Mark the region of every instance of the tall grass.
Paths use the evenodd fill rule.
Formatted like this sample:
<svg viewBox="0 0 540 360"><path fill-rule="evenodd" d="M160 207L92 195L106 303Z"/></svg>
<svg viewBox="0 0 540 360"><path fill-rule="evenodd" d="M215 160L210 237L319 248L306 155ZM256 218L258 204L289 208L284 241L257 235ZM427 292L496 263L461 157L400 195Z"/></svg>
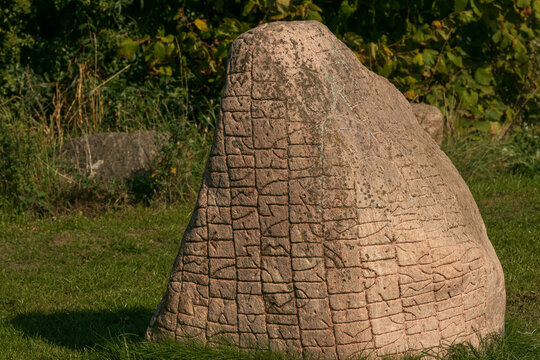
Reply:
<svg viewBox="0 0 540 360"><path fill-rule="evenodd" d="M526 126L516 129L510 137L501 141L488 137L481 138L465 136L455 136L448 138L442 146L443 151L448 155L465 180L493 178L505 173L517 174L529 177L534 177L540 175L540 126L534 128Z"/></svg>
<svg viewBox="0 0 540 360"><path fill-rule="evenodd" d="M484 122L487 127L480 130L481 126L474 126L468 119L463 116L464 110L462 105L454 95L443 99L444 130L445 138L441 148L450 158L465 180L490 178L506 173L517 174L532 177L540 175L540 124L523 124L509 128L510 124L500 126L493 122Z"/></svg>
<svg viewBox="0 0 540 360"><path fill-rule="evenodd" d="M189 95L182 79L179 83L171 78L162 77L132 87L122 75L130 70L129 64L107 78L102 77L96 64L73 62L66 70L60 82L42 82L27 69L19 84L19 95L8 99L0 99L0 207L4 213L25 212L36 214L67 212L75 208L88 210L136 202L145 197L139 196L141 191L151 194L151 198L167 201L175 201L195 192L194 175L202 171L216 116L216 105L212 100L195 107L189 106ZM57 152L66 139L86 134L115 131L133 132L140 130L152 130L167 134L171 141L162 147L158 167L152 171L154 176L138 183L121 181L106 183L71 170L60 163Z"/></svg>
<svg viewBox="0 0 540 360"><path fill-rule="evenodd" d="M196 194L199 185L196 180L203 170L217 115L218 99L191 99L185 75L178 80L165 76L157 76L136 85L130 81L139 70L124 64L113 72L104 73L98 62L97 51L93 59L87 56L84 61L72 60L55 81L37 76L28 69L21 69L16 73L17 95L7 99L0 98L0 212L6 214L26 212L33 214L47 214L66 213L76 210L91 211L157 199L167 202L181 201ZM158 166L144 178L106 183L71 170L59 161L58 150L66 139L86 134L116 131L134 132L140 130L154 130L168 135L170 141L162 146ZM447 101L445 107L447 141L443 147L466 178L478 176L490 177L502 172L515 172L529 175L540 173L540 123L536 127L526 126L513 130L513 135L503 141L493 139L493 134L479 134L477 129L467 128L468 120L459 117L461 104Z"/></svg>

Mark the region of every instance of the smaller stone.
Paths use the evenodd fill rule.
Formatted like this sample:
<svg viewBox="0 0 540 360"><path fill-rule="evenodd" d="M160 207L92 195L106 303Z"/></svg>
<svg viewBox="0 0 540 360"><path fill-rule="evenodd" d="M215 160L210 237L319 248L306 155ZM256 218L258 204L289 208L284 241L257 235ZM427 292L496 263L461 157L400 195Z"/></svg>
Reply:
<svg viewBox="0 0 540 360"><path fill-rule="evenodd" d="M59 153L60 160L72 165L75 169L91 178L95 177L107 181L114 179L121 180L135 176L149 170L155 165L156 157L162 144L166 141L166 136L158 134L154 131L140 131L133 133L116 132L93 134L67 140L62 146Z"/></svg>
<svg viewBox="0 0 540 360"><path fill-rule="evenodd" d="M421 126L433 139L437 143L441 145L443 137L444 121L444 117L440 110L436 107L432 105L425 104L411 103L412 108L413 112Z"/></svg>

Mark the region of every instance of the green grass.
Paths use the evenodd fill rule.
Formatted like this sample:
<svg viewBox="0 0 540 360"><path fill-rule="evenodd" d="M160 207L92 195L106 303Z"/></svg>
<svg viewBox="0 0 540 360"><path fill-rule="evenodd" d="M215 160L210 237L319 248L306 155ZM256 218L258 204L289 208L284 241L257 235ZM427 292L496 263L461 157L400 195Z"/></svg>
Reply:
<svg viewBox="0 0 540 360"><path fill-rule="evenodd" d="M146 326L164 290L167 278L193 205L193 197L171 206L126 207L89 217L78 214L63 217L38 219L20 215L0 221L0 359L285 359L287 355L268 352L242 353L228 346L212 347L187 343L170 342L155 344L144 341ZM490 179L469 179L469 184L482 213L490 237L505 271L507 298L506 334L493 340L480 351L464 346L455 346L447 356L451 359L540 359L540 177L522 177L506 174Z"/></svg>
<svg viewBox="0 0 540 360"><path fill-rule="evenodd" d="M496 179L469 183L481 212L490 238L495 248L504 270L507 295L507 318L520 324L524 331L540 331L540 177L531 178L527 177L506 176Z"/></svg>
<svg viewBox="0 0 540 360"><path fill-rule="evenodd" d="M182 231L188 220L192 202L173 208L128 208L90 218L82 216L73 216L52 220L48 219L32 220L21 218L17 221L1 224L0 237L0 359L66 358L84 358L91 348L104 343L106 339L124 333L132 333L141 339L153 310L159 301L180 242Z"/></svg>

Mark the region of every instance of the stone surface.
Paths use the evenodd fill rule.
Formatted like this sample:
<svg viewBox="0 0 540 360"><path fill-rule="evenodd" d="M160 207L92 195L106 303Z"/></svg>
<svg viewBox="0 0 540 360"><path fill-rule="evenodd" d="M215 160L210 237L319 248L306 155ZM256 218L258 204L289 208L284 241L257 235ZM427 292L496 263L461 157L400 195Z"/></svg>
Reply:
<svg viewBox="0 0 540 360"><path fill-rule="evenodd" d="M155 131L140 131L133 133L114 132L86 135L66 141L60 149L60 158L68 162L81 172L86 174L90 177L98 177L106 181L116 178L122 180L139 174L152 168L156 156L161 146L160 142L165 140L164 136L158 137Z"/></svg>
<svg viewBox="0 0 540 360"><path fill-rule="evenodd" d="M423 129L440 145L443 139L444 119L443 115L440 110L436 107L432 105L415 103L411 103L412 108L413 112Z"/></svg>
<svg viewBox="0 0 540 360"><path fill-rule="evenodd" d="M350 50L317 21L264 24L238 37L231 47L226 84L222 94L221 113L196 206L172 270L166 292L151 321L147 333L150 339L192 337L213 342L223 337L244 347L267 344L274 349L295 349L302 354L333 359L346 359L363 351L379 356L468 341L478 344L478 336L503 330L505 301L503 273L474 200L456 169L416 120L406 99L385 79L365 69Z"/></svg>

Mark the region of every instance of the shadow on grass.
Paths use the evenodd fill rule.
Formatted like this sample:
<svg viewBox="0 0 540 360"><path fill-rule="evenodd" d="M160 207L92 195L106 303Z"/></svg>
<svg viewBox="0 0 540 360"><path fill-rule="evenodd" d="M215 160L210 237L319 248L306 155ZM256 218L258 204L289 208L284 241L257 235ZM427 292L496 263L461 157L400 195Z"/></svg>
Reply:
<svg viewBox="0 0 540 360"><path fill-rule="evenodd" d="M136 339L143 339L154 309L140 308L127 308L129 309L86 311L70 311L58 312L50 314L36 313L20 314L12 320L13 326L22 331L27 337L40 338L60 346L73 349L89 348L98 345L102 345L111 338L123 334L131 334Z"/></svg>

